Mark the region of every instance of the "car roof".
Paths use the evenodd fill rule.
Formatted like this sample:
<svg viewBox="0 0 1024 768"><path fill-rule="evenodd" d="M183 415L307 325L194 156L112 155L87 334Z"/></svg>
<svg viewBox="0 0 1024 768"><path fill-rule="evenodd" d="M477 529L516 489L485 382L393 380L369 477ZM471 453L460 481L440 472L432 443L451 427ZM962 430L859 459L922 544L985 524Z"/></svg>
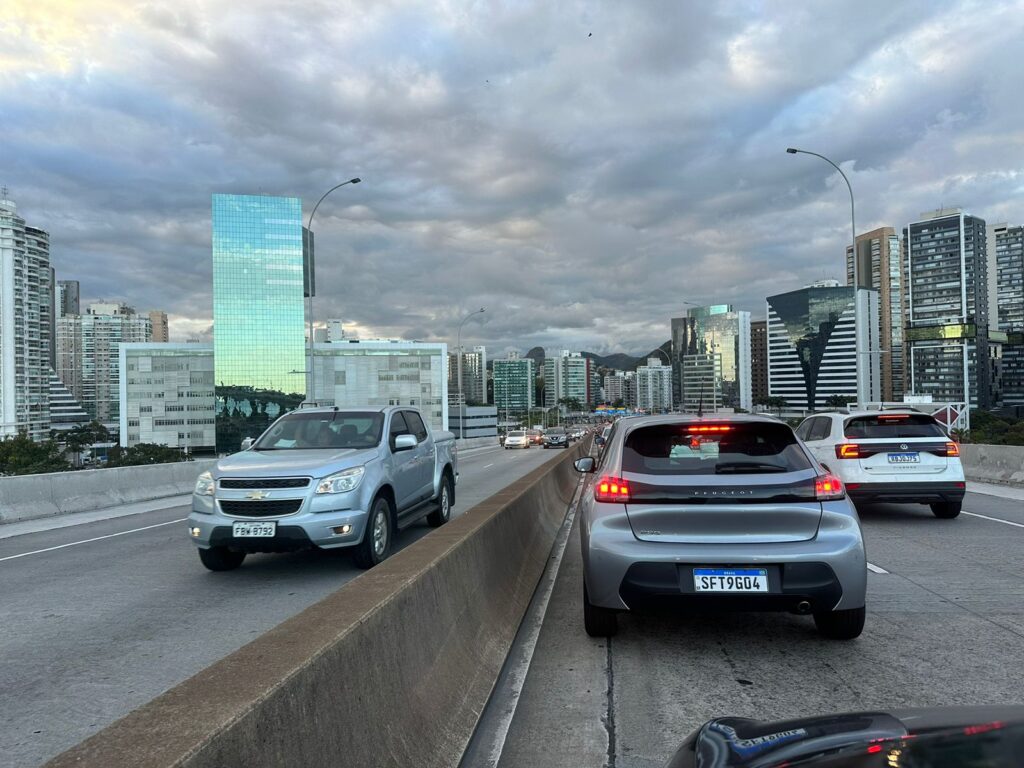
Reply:
<svg viewBox="0 0 1024 768"><path fill-rule="evenodd" d="M690 424L731 424L754 423L766 423L775 424L784 423L773 417L754 414L716 414L699 416L682 413L630 417L628 420L621 420L631 428L642 426L685 423Z"/></svg>
<svg viewBox="0 0 1024 768"><path fill-rule="evenodd" d="M287 413L325 413L329 414L338 413L383 413L388 411L412 409L416 410L416 406L379 406L347 407L320 406L316 407L298 408Z"/></svg>

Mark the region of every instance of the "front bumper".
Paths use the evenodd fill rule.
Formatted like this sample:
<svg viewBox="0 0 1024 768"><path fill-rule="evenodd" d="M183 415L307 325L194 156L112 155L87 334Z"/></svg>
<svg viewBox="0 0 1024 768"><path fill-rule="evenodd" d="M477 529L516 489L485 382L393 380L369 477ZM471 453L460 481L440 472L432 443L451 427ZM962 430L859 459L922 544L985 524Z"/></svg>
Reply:
<svg viewBox="0 0 1024 768"><path fill-rule="evenodd" d="M891 502L896 503L920 503L961 502L965 494L965 483L961 481L938 481L934 482L908 482L850 483L846 485L847 494L854 502L869 503Z"/></svg>
<svg viewBox="0 0 1024 768"><path fill-rule="evenodd" d="M333 549L353 546L361 542L368 515L366 511L357 509L317 512L307 512L308 501L299 513L280 517L237 517L224 515L212 497L199 497L193 496L193 510L187 521L191 540L199 547L227 546L231 549L247 552L286 552L314 548ZM234 522L275 522L277 526L275 537L233 537L232 532ZM347 534L336 534L333 529L346 525L352 526Z"/></svg>

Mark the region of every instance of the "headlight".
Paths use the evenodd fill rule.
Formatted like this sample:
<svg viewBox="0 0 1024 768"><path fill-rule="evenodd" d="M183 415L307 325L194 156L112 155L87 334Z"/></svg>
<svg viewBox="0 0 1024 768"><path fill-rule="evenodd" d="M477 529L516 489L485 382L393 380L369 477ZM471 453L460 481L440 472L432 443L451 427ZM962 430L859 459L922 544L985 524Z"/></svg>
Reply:
<svg viewBox="0 0 1024 768"><path fill-rule="evenodd" d="M329 476L319 481L316 490L316 494L340 493L352 491L357 488L364 474L364 467L360 466L355 468L348 469Z"/></svg>
<svg viewBox="0 0 1024 768"><path fill-rule="evenodd" d="M210 471L204 471L198 476L194 490L195 495L202 495L213 496L215 491L215 482Z"/></svg>

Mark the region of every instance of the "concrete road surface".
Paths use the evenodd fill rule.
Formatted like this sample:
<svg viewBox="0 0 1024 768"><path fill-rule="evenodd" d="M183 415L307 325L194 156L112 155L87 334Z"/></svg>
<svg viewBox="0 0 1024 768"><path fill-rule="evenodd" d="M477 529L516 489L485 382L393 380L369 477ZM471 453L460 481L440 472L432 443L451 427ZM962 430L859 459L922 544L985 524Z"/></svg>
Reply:
<svg viewBox="0 0 1024 768"><path fill-rule="evenodd" d="M64 527L66 517L23 527L35 529L48 524L50 529L0 539L0 759L0 765L24 768L40 764L287 619L361 573L343 552L318 552L289 555L250 555L239 571L212 574L201 566L183 520L189 508L178 507ZM552 457L550 450L505 451L495 448L462 453L455 517ZM423 522L399 534L396 545L404 547L431 531Z"/></svg>
<svg viewBox="0 0 1024 768"><path fill-rule="evenodd" d="M587 638L583 630L578 525L571 533L521 692L500 685L462 766L541 767L614 766L618 768L652 768L663 765L687 734L711 717L729 715L774 719L863 708L1024 702L1024 566L1024 494L1000 491L1004 497L969 492L959 519L936 520L927 507L887 505L861 510L870 563L867 624L863 636L852 642L827 641L816 635L812 619L785 614L689 615L670 614L620 617L620 633L609 642Z"/></svg>

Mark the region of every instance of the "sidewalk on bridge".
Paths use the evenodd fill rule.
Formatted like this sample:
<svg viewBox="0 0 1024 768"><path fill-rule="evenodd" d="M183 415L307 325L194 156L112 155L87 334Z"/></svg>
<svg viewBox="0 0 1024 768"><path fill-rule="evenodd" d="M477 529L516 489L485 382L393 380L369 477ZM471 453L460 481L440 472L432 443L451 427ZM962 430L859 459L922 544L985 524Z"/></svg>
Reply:
<svg viewBox="0 0 1024 768"><path fill-rule="evenodd" d="M1024 500L1024 488L1013 486L980 482L969 480L967 482L967 492L995 496L1007 499Z"/></svg>
<svg viewBox="0 0 1024 768"><path fill-rule="evenodd" d="M184 494L94 510L63 515L56 515L15 522L0 524L0 539L52 530L177 507L191 505L191 494Z"/></svg>

